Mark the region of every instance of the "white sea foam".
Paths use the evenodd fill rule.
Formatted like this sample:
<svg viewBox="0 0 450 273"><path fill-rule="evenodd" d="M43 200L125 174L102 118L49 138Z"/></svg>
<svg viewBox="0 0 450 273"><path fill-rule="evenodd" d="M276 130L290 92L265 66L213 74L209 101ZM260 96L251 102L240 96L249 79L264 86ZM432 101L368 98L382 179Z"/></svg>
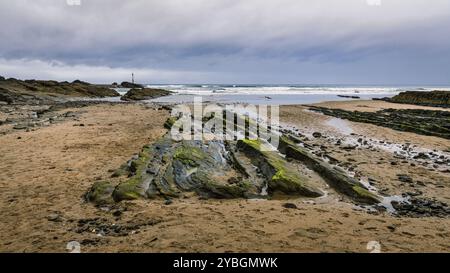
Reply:
<svg viewBox="0 0 450 273"><path fill-rule="evenodd" d="M164 88L175 92L179 94L194 95L219 95L223 94L232 95L230 94L242 95L246 94L251 95L273 95L306 94L340 94L344 95L353 94L380 94L393 95L402 91L408 90L427 91L435 90L437 89L450 91L450 87L375 87L371 86L367 87L361 86L350 87L328 86L291 86L287 85L283 86L268 85L270 86L258 85L148 85L149 87L160 88Z"/></svg>

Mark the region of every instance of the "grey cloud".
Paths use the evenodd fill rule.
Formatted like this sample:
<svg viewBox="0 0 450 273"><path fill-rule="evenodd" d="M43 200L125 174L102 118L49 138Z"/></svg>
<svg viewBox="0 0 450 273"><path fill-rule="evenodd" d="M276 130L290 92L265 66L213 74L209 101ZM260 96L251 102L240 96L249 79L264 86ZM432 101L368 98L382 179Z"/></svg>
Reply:
<svg viewBox="0 0 450 273"><path fill-rule="evenodd" d="M318 0L314 1L300 0L189 0L148 1L144 0L82 0L82 6L68 6L65 0L17 0L0 2L0 58L10 63L15 60L38 60L42 62L58 61L68 66L86 66L122 69L156 69L162 71L202 71L222 73L224 79L242 79L264 81L267 77L285 79L284 75L276 75L281 72L289 75L291 81L299 78L294 71L303 71L303 67L321 66L324 71L330 70L328 77L324 76L323 80L334 79L339 69L352 69L352 65L357 66L381 64L383 60L374 61L374 56L380 58L397 57L389 60L402 62L425 51L434 51L435 55L428 55L429 59L447 58L449 53L450 39L447 34L450 23L450 1L446 0L381 0L381 6L369 6L366 0ZM261 69L261 64L283 67L282 71L268 68ZM232 74L239 70L239 75Z"/></svg>

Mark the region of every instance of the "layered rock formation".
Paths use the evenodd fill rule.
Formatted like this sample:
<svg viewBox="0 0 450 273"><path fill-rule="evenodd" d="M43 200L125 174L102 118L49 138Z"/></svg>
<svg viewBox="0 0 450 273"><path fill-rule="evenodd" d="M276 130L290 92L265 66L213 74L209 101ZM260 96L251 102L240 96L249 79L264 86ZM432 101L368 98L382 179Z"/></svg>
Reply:
<svg viewBox="0 0 450 273"><path fill-rule="evenodd" d="M109 88L91 84L77 80L71 83L67 82L48 81L36 80L26 80L24 81L12 78L6 79L2 77L0 80L0 100L9 104L18 103L25 103L32 104L38 102L46 102L55 100L59 98L74 97L106 97L119 96L119 93Z"/></svg>
<svg viewBox="0 0 450 273"><path fill-rule="evenodd" d="M450 107L450 91L432 91L428 92L420 91L406 91L399 94L391 98L384 98L383 100L396 103L400 103L421 105L425 106L446 107Z"/></svg>
<svg viewBox="0 0 450 273"><path fill-rule="evenodd" d="M291 141L292 136L286 135L281 136L279 151L260 138L229 141L212 140L208 141L174 141L169 133L154 144L145 146L138 155L132 159L115 172L110 181L96 182L86 194L86 199L98 205L104 205L125 200L141 198L151 199L161 197L167 199L181 197L188 193L195 193L206 198L270 198L275 194L310 197L311 198L323 196L325 192L321 189L331 186L336 192L357 203L370 204L378 203L381 199L377 194L371 192L362 184L337 166L333 166ZM167 128L173 123L173 119L167 122Z"/></svg>

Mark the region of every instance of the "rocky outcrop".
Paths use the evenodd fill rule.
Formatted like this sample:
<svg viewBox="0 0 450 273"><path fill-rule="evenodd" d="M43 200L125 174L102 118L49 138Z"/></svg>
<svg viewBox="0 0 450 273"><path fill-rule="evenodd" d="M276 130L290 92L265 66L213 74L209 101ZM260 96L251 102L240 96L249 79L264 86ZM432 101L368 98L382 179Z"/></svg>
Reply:
<svg viewBox="0 0 450 273"><path fill-rule="evenodd" d="M387 109L375 112L369 112L349 111L338 109L333 109L321 107L310 106L310 109L331 116L346 119L351 121L368 123L401 131L411 132L424 135L435 136L443 138L450 139L450 112L448 111L420 110L422 109Z"/></svg>
<svg viewBox="0 0 450 273"><path fill-rule="evenodd" d="M144 147L139 154L112 175L111 181L95 183L86 196L89 201L99 204L141 198L151 199L161 197L167 199L181 197L188 193L195 193L200 196L208 198L269 198L277 193L294 196L319 197L325 193L319 188L326 188L326 182L340 193L349 197L357 203L372 204L379 202L380 198L375 194L369 191L357 180L348 176L344 171L333 166L290 141L287 135L281 136L281 143L278 151L260 138L234 141L222 141L218 140L206 141L174 141L169 132L155 143ZM313 181L308 174L311 170L323 177L323 181ZM176 118L170 118L166 123L167 129L175 122Z"/></svg>
<svg viewBox="0 0 450 273"><path fill-rule="evenodd" d="M103 204L107 201L117 201L141 198L153 198L158 197L169 198L180 197L185 192L194 192L201 196L219 198L234 198L245 197L258 194L262 185L256 185L247 180L228 163L231 158L226 154L223 146L217 142L204 143L196 141L189 141L175 142L171 140L170 135L167 135L151 146L145 146L136 158L131 160L128 165L126 177L111 190L110 182L95 183L86 196L88 200L98 204Z"/></svg>
<svg viewBox="0 0 450 273"><path fill-rule="evenodd" d="M12 104L15 100L15 94L3 88L0 88L0 101L5 102L8 104Z"/></svg>
<svg viewBox="0 0 450 273"><path fill-rule="evenodd" d="M396 103L413 104L426 106L445 107L450 107L450 91L428 91L430 92L422 91L405 91L407 92L402 92L395 96L391 98L384 98L383 100L390 102Z"/></svg>
<svg viewBox="0 0 450 273"><path fill-rule="evenodd" d="M134 89L129 90L125 95L121 97L121 100L129 101L144 100L158 98L158 97L170 95L172 92L163 89L145 88L140 89L136 88L132 88Z"/></svg>
<svg viewBox="0 0 450 273"><path fill-rule="evenodd" d="M58 98L77 97L106 97L119 96L119 93L109 88L91 84L77 80L71 83L67 82L48 81L36 80L26 80L24 81L12 78L0 80L0 86L1 94L3 94L0 99L9 103L32 103L36 100L48 101L57 100Z"/></svg>
<svg viewBox="0 0 450 273"><path fill-rule="evenodd" d="M119 85L123 88L144 88L144 86L143 85L129 82L124 81L126 82L123 82Z"/></svg>

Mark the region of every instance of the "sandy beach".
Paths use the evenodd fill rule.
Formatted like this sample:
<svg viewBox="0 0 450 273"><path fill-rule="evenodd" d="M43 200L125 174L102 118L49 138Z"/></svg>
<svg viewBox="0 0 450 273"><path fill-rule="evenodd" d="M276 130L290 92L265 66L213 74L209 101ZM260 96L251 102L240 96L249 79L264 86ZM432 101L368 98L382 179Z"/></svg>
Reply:
<svg viewBox="0 0 450 273"><path fill-rule="evenodd" d="M294 197L276 197L268 199L204 199L193 193L168 201L161 198L132 200L119 202L107 208L97 207L83 197L95 181L109 179L114 171L139 152L144 145L153 143L168 131L163 126L170 112L156 105L136 103L110 104L105 103L78 108L63 108L58 114L75 113L55 123L27 130L15 130L3 124L0 139L0 219L0 252L67 252L67 242L80 241L82 252L370 252L367 246L370 241L378 242L382 252L447 252L450 248L450 218L437 216L415 217L393 215L386 211L369 211L336 195L318 198ZM406 194L450 204L450 175L447 165L440 165L432 160L410 157L399 158L395 151L408 142L413 155L425 152L449 152L450 140L437 137L398 131L385 127L339 119L309 110L307 106L281 106L280 117L282 125L305 135L305 143L317 150L321 150L359 178L368 182L386 196ZM375 101L322 102L319 106L346 110L375 111L386 108L431 109L426 107ZM15 113L1 113L0 119L4 120ZM361 143L355 148L342 148L351 145ZM314 137L313 132L320 132L321 137ZM344 144L335 145L338 140Z"/></svg>

